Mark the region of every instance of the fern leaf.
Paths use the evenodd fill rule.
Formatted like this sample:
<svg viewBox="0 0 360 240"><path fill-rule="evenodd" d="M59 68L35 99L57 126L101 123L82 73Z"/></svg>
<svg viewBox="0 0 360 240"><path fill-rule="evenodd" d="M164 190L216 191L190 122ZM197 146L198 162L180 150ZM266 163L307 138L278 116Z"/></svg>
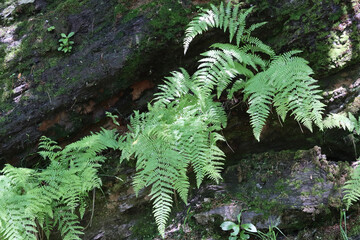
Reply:
<svg viewBox="0 0 360 240"><path fill-rule="evenodd" d="M172 77L167 77L166 79L168 80L164 84L159 86L160 92L155 94L156 98L155 99L158 103L165 104L167 104L174 100L183 96L189 92L190 88L189 88L191 80L191 78L189 74L188 74L186 70L181 68L179 72L172 72Z"/></svg>
<svg viewBox="0 0 360 240"><path fill-rule="evenodd" d="M247 112L250 116L250 121L253 131L255 138L260 142L260 135L263 128L266 122L267 117L270 113L270 105L271 105L275 90L272 86L267 83L267 75L265 72L261 72L247 82L244 91L246 96L249 96L248 102L249 104L249 108Z"/></svg>
<svg viewBox="0 0 360 240"><path fill-rule="evenodd" d="M360 197L360 168L358 167L356 167L352 173L349 180L346 182L344 188L343 186L344 192L345 194L343 199L346 205L347 209L348 210L353 203L358 201Z"/></svg>
<svg viewBox="0 0 360 240"><path fill-rule="evenodd" d="M244 35L244 34L246 23L245 21L247 16L252 12L253 8L254 7L252 7L245 11L245 13L239 15L238 17L239 27L236 36L236 45L239 46L240 46L241 41Z"/></svg>
<svg viewBox="0 0 360 240"><path fill-rule="evenodd" d="M229 31L230 35L229 37L230 41L228 42L232 42L232 40L237 30L238 26L238 20L237 22L238 13L240 5L238 3L233 9L231 15L229 25Z"/></svg>
<svg viewBox="0 0 360 240"><path fill-rule="evenodd" d="M221 29L225 32L229 29L229 42L233 42L232 41L235 35L236 39L237 46L240 46L240 44L244 38L244 34L251 34L251 32L257 28L262 26L264 24L258 24L251 27L250 29L246 30L246 17L253 11L253 7L248 9L244 12L239 10L239 4L233 6L232 2L228 2L225 6L222 2L218 8L211 4L211 10L207 10L194 18L192 20L189 24L185 32L185 36L183 45L184 47L184 54L186 54L190 44L196 36L202 34L212 28L217 28Z"/></svg>
<svg viewBox="0 0 360 240"><path fill-rule="evenodd" d="M324 127L327 128L331 129L332 128L342 128L351 132L354 130L357 122L355 117L350 113L349 112L349 117L346 116L346 114L329 114L324 120Z"/></svg>

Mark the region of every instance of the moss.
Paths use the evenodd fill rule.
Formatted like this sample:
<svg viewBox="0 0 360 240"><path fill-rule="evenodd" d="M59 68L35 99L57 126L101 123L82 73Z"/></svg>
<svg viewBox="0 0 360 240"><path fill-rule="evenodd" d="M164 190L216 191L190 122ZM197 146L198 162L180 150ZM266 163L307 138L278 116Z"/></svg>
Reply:
<svg viewBox="0 0 360 240"><path fill-rule="evenodd" d="M155 15L149 16L151 19L150 24L152 33L154 33L156 37L166 41L178 39L180 33L182 33L184 28L188 22L188 15L190 14L190 10L183 7L181 2L172 0L171 1L167 0L159 0L158 3L160 8Z"/></svg>
<svg viewBox="0 0 360 240"><path fill-rule="evenodd" d="M247 204L251 210L256 211L254 212L265 214L260 218L268 218L271 214L282 212L283 209L285 209L285 206L281 203L275 199L267 199L263 198L256 196L258 197L253 198L250 202L247 202Z"/></svg>
<svg viewBox="0 0 360 240"><path fill-rule="evenodd" d="M151 207L147 207L149 208L143 209L141 216L134 226L130 229L132 232L135 239L139 238L142 239L152 239L158 236L157 226L154 220L153 215L151 211Z"/></svg>
<svg viewBox="0 0 360 240"><path fill-rule="evenodd" d="M302 185L302 181L300 180L297 180L293 181L290 183L296 190L300 189Z"/></svg>
<svg viewBox="0 0 360 240"><path fill-rule="evenodd" d="M73 14L78 12L81 7L82 6L88 2L88 0L77 1L75 0L64 0L62 1L54 1L51 5L50 3L49 9L54 9L52 10L56 13L67 15Z"/></svg>
<svg viewBox="0 0 360 240"><path fill-rule="evenodd" d="M353 235L354 237L359 235L360 233L360 217L356 217L356 218L351 224L351 226L348 231L348 236L352 237Z"/></svg>
<svg viewBox="0 0 360 240"><path fill-rule="evenodd" d="M285 186L287 186L284 180L282 179L280 179L280 180L276 182L274 186L276 188L274 188L276 192L286 193L287 187Z"/></svg>
<svg viewBox="0 0 360 240"><path fill-rule="evenodd" d="M129 11L121 20L122 23L126 23L137 17L139 15L139 11L138 9L134 9L134 10Z"/></svg>
<svg viewBox="0 0 360 240"><path fill-rule="evenodd" d="M11 51L4 52L5 45L0 45L0 57L3 63L0 67L0 72L2 72L0 79L0 89L3 89L3 87L6 82L6 78L9 78L9 72L20 73L24 76L28 76L29 74L33 74L35 83L39 83L42 72L47 68L55 66L61 58L57 56L49 56L49 53L57 54L58 42L58 35L66 29L66 20L68 15L78 12L84 4L88 2L88 0L79 1L69 0L63 1L50 1L47 7L47 11L33 16L30 20L25 17L22 21L20 18L16 24L15 35L16 39L22 39L21 44L17 47L11 49ZM49 61L45 61L41 63L43 65L34 64L34 55L38 58L47 55ZM55 26L56 30L52 33L48 32L47 28L50 24ZM4 61L4 59L9 59L12 58L11 61ZM0 95L2 95L2 90L0 90Z"/></svg>
<svg viewBox="0 0 360 240"><path fill-rule="evenodd" d="M324 183L325 181L325 179L321 177L319 177L315 179L315 182L320 183Z"/></svg>
<svg viewBox="0 0 360 240"><path fill-rule="evenodd" d="M120 1L114 8L114 18L118 18L123 15L126 11L127 10L128 10L130 2L128 1Z"/></svg>

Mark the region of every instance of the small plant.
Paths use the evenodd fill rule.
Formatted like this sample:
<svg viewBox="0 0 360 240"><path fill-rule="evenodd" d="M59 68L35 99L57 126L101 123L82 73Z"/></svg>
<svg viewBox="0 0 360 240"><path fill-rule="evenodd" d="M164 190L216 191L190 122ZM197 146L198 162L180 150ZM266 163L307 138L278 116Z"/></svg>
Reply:
<svg viewBox="0 0 360 240"><path fill-rule="evenodd" d="M51 26L48 28L47 29L48 32L53 32L51 31L55 30L55 26Z"/></svg>
<svg viewBox="0 0 360 240"><path fill-rule="evenodd" d="M349 239L347 234L347 230L346 215L346 210L344 209L343 208L340 212L340 225L339 223L340 229L340 233L343 240L347 240ZM344 221L344 227L343 229L342 224Z"/></svg>
<svg viewBox="0 0 360 240"><path fill-rule="evenodd" d="M119 122L116 120L118 117L117 115L113 115L112 113L108 112L106 112L106 116L112 119L112 120L115 125L120 126Z"/></svg>
<svg viewBox="0 0 360 240"><path fill-rule="evenodd" d="M280 232L286 239L286 237L282 231L275 225L271 224L269 227L269 231L266 233L257 230L255 226L251 223L243 224L241 224L241 211L237 217L238 223L238 224L235 223L231 221L227 221L223 222L220 226L224 231L233 230L233 231L230 235L229 240L246 240L250 238L250 234L251 234L257 237L262 240L276 240L277 238L278 232Z"/></svg>
<svg viewBox="0 0 360 240"><path fill-rule="evenodd" d="M187 211L184 221L183 225L185 226L187 222L194 214L195 213L191 212L191 208L190 206L187 210Z"/></svg>
<svg viewBox="0 0 360 240"><path fill-rule="evenodd" d="M239 239L242 240L246 240L250 238L250 235L246 233L257 233L257 230L255 226L251 223L241 224L241 211L237 216L238 224L235 223L231 221L226 221L221 224L220 227L225 231L233 230L230 235L229 240L235 240Z"/></svg>
<svg viewBox="0 0 360 240"><path fill-rule="evenodd" d="M63 51L64 53L71 52L72 48L72 46L70 46L74 44L74 42L69 39L75 34L74 32L70 32L67 36L65 33L61 33L61 39L59 39L60 44L60 48L59 46L58 51Z"/></svg>
<svg viewBox="0 0 360 240"><path fill-rule="evenodd" d="M271 225L269 227L269 231L266 233L264 233L260 231L257 232L257 236L262 240L277 240L278 232L280 232L287 240L287 238L284 234L277 226ZM276 229L277 231L277 232L275 231Z"/></svg>

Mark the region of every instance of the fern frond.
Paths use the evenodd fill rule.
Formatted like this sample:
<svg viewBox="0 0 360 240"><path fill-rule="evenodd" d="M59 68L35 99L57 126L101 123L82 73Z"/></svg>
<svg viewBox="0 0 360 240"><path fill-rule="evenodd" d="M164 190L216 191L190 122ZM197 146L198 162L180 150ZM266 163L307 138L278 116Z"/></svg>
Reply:
<svg viewBox="0 0 360 240"><path fill-rule="evenodd" d="M83 228L80 225L77 215L71 212L65 207L58 207L54 217L55 219L55 224L58 223L59 227L58 227L63 238L63 240L80 240L82 239L78 236L84 234L82 231Z"/></svg>
<svg viewBox="0 0 360 240"><path fill-rule="evenodd" d="M154 214L160 233L164 235L165 224L171 210L172 196L175 190L186 203L189 187L189 182L186 174L189 164L193 166L199 186L204 177L208 177L219 180L223 154L216 146L216 142L223 139L211 134L212 131L219 130L226 125L227 117L220 103L216 103L210 98L205 97L202 88L192 82L192 86L175 91L171 89L186 81L189 85L191 78L184 71L176 72L162 88L163 91L167 91L171 93L159 93L156 101L148 107L149 111L145 113L135 112L130 121L129 132L126 136L123 145L122 159L129 159L133 156L137 158L136 167L137 172L134 178L133 184L136 192L145 187L151 186L151 194L153 202Z"/></svg>
<svg viewBox="0 0 360 240"><path fill-rule="evenodd" d="M189 92L192 80L190 75L188 74L186 70L181 68L179 72L171 72L172 76L170 77L164 78L166 79L165 84L161 85L158 87L160 91L161 92L155 94L156 98L155 99L158 103L163 104L167 104L174 100L179 98L185 95Z"/></svg>
<svg viewBox="0 0 360 240"><path fill-rule="evenodd" d="M99 153L108 148L117 149L118 149L118 140L119 136L113 128L113 130L109 130L105 129L102 128L100 132L95 134L92 134L83 138L80 140L70 144L65 147L64 152L65 153L73 151L90 150L91 153L95 155Z"/></svg>
<svg viewBox="0 0 360 240"><path fill-rule="evenodd" d="M240 80L236 80L230 90L228 90L227 99L232 99L235 92L239 92L237 91L244 89L245 85L245 81L242 79L238 79Z"/></svg>
<svg viewBox="0 0 360 240"><path fill-rule="evenodd" d="M200 35L212 28L217 28L221 29L225 32L229 29L229 42L231 42L236 35L236 45L239 46L244 38L247 34L251 34L253 30L265 24L265 23L255 25L248 29L246 29L246 17L253 11L253 7L248 9L244 11L239 9L239 4L234 6L230 1L226 6L222 3L218 8L211 4L211 9L207 10L192 19L187 28L185 32L185 36L183 45L184 47L184 54L186 54L190 44L196 36Z"/></svg>
<svg viewBox="0 0 360 240"><path fill-rule="evenodd" d="M270 82L277 90L276 95L274 98L274 104L280 117L284 120L287 112L291 111L294 118L305 125L310 130L312 130L312 122L322 129L322 116L325 105L321 102L322 98L319 93L318 86L314 84L317 82L309 76L313 73L312 69L308 66L308 62L301 58L292 56L298 52L296 51L292 51L276 58L271 64L267 72L271 77Z"/></svg>
<svg viewBox="0 0 360 240"><path fill-rule="evenodd" d="M79 224L78 218L74 213L78 206L84 206L85 196L91 189L101 186L101 181L97 175L97 170L104 158L96 154L107 147L110 148L115 147L115 141L117 144L117 134L111 131L103 130L102 132L85 138L78 142L61 149L55 142L48 138L42 137L39 146L41 156L48 159L50 162L47 168L38 171L22 168L14 168L8 164L2 171L5 175L0 177L0 235L4 240L19 239L36 239L37 227L40 226L44 231L48 237L53 228L57 225L62 234L63 239L78 239L82 229Z"/></svg>
<svg viewBox="0 0 360 240"><path fill-rule="evenodd" d="M268 76L265 72L261 72L247 82L244 90L245 96L249 96L248 100L249 106L247 113L249 113L251 126L252 126L254 135L257 140L260 141L260 135L263 128L270 113L270 107L272 103L275 92L275 88L271 86L268 82Z"/></svg>
<svg viewBox="0 0 360 240"><path fill-rule="evenodd" d="M347 130L351 132L356 128L357 122L356 118L350 113L348 113L349 117L348 118L346 114L329 114L324 120L324 128L330 128L328 129L335 128L343 128L341 129Z"/></svg>
<svg viewBox="0 0 360 240"><path fill-rule="evenodd" d="M215 44L211 46L213 49L202 54L205 58L201 59L198 71L194 72L194 85L201 89L204 95L209 97L214 89L216 89L218 98L220 97L224 90L230 86L235 78L242 76L246 79L254 75L252 71L253 70L257 69L257 66L264 67L265 63L260 58L255 55L246 53L234 45L228 44ZM253 66L251 70L247 66L247 65Z"/></svg>
<svg viewBox="0 0 360 240"><path fill-rule="evenodd" d="M346 205L347 211L353 203L358 201L360 198L360 168L358 167L356 167L352 173L351 172L350 178L351 179L346 182L345 181L345 186L343 187L344 191L345 194L343 199Z"/></svg>

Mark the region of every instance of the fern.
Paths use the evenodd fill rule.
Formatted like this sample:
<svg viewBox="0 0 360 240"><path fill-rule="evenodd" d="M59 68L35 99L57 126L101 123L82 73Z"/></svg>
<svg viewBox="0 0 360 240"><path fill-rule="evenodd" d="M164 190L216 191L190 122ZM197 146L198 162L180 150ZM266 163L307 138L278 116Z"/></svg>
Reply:
<svg viewBox="0 0 360 240"><path fill-rule="evenodd" d="M148 112L140 113L136 111L130 122L129 130L121 147L122 151L121 160L136 158L136 175L134 179L134 188L136 192L145 187L151 187L151 193L155 218L160 233L164 236L165 225L171 211L172 197L175 190L186 203L189 186L186 170L191 164L195 173L198 187L205 177L218 181L221 177L222 163L224 159L224 153L216 146L216 142L225 140L217 132L226 126L226 116L224 110L219 102L214 101L213 93L216 92L216 98L220 98L225 91L230 98L237 91L242 90L249 105L249 112L255 137L259 140L261 131L273 105L283 121L288 113L311 130L313 122L322 128L322 113L324 108L314 79L310 77L312 71L305 60L294 56L297 52L289 52L277 57L271 48L255 37L251 36L252 32L265 23L256 24L247 28L245 22L252 9L244 11L235 6L221 4L219 8L211 5L211 9L202 13L191 21L187 30L184 42L184 48L186 52L192 40L198 35L212 28L219 28L229 32L229 42L236 38L236 45L230 44L214 44L209 51L201 54L198 70L191 76L183 69L177 72L172 72L172 76L167 78L164 84L159 87L160 91L156 96L154 103L148 105Z"/></svg>
<svg viewBox="0 0 360 240"><path fill-rule="evenodd" d="M236 45L238 46L242 43L247 43L254 44L260 49L258 50L264 51L271 55L275 54L272 49L261 42L260 40L250 36L253 31L266 23L261 23L255 24L248 28L246 28L246 18L251 12L253 8L250 8L244 11L243 9L240 10L238 5L233 6L231 2L227 4L221 3L218 9L215 5L211 5L211 9L205 10L197 16L189 23L187 28L185 32L184 45L184 53L186 53L188 49L190 44L196 36L200 35L212 28L217 28L221 29L225 32L229 29L229 42L231 42L236 35Z"/></svg>
<svg viewBox="0 0 360 240"><path fill-rule="evenodd" d="M149 111L145 113L135 112L129 127L130 131L126 136L123 147L122 160L129 159L134 155L137 159L136 167L137 173L134 179L134 188L136 192L145 187L151 186L151 194L154 205L154 215L160 233L164 235L165 225L171 210L173 192L177 191L185 203L189 188L188 178L186 173L189 165L193 165L197 178L197 184L200 185L204 177L209 177L217 181L221 179L220 172L224 154L216 145L216 141L223 139L212 131L222 129L226 122L226 116L220 104L214 102L210 99L205 99L197 97L202 94L194 88L192 93L188 88L183 88L182 92L175 86L179 83L173 78L168 78L168 82L160 88L166 89L166 93L158 93L157 102L149 106ZM178 76L180 81L186 81L188 75L183 69L182 72L174 72L172 76Z"/></svg>
<svg viewBox="0 0 360 240"><path fill-rule="evenodd" d="M117 136L113 131L104 130L98 134L94 134L70 145L62 149L53 141L43 136L39 145L39 154L50 161L46 169L38 170L34 170L22 168L15 168L8 165L1 171L4 175L0 177L0 239L35 239L40 229L44 232L48 239L51 232L56 226L60 231L63 239L79 239L82 232L82 228L79 224L78 216L75 213L77 208L85 205L85 200L88 191L101 186L101 181L97 175L97 170L105 159L97 154L102 150L114 146L118 147Z"/></svg>
<svg viewBox="0 0 360 240"><path fill-rule="evenodd" d="M346 114L329 114L324 120L324 126L329 129L334 128L341 128L348 131L353 132L353 130L356 134L360 134L360 116L357 120L350 112Z"/></svg>
<svg viewBox="0 0 360 240"><path fill-rule="evenodd" d="M324 110L325 105L320 101L322 98L319 94L318 86L314 85L317 82L311 77L312 71L305 60L297 57L293 57L294 52L290 52L275 58L266 70L258 74L247 81L244 92L249 98L249 112L255 136L259 141L261 131L270 112L270 105L273 104L277 113L284 122L286 115L290 112L296 120L303 124L312 132L312 123L314 123L322 129L323 127L323 119L322 115Z"/></svg>
<svg viewBox="0 0 360 240"><path fill-rule="evenodd" d="M350 180L348 180L343 188L344 190L344 194L345 194L343 199L345 203L347 209L349 209L352 204L360 199L360 168L358 167L351 173L350 178Z"/></svg>
<svg viewBox="0 0 360 240"><path fill-rule="evenodd" d="M350 112L346 114L330 114L324 121L324 126L328 128L342 128L351 132L358 135L360 134L360 116L357 120ZM354 170L350 175L350 180L346 181L343 188L344 194L343 200L346 206L347 210L352 206L354 202L357 202L360 198L360 169L357 165ZM356 160L360 161L360 158Z"/></svg>
<svg viewBox="0 0 360 240"><path fill-rule="evenodd" d="M211 28L219 28L229 32L229 42L236 36L236 45L230 44L212 44L213 49L203 54L204 58L200 60L199 70L195 74L195 84L199 87L205 89L208 97L216 89L218 99L226 89L228 91L227 97L232 97L235 92L241 90L245 93L245 97L250 105L248 111L255 138L259 141L261 132L271 111L271 105L275 107L277 113L283 121L288 114L292 115L296 120L312 131L312 123L323 129L322 117L325 105L321 103L321 98L316 81L311 76L313 72L304 59L294 56L300 51L293 51L277 56L272 49L257 38L251 35L254 30L264 25L265 23L254 24L246 28L245 18L251 13L252 8L245 11L239 10L239 6L231 7L231 2L226 5L222 4L217 8L212 5L210 10L205 11L191 21L187 30L184 42L184 48L186 52L192 40L198 35L203 33Z"/></svg>

